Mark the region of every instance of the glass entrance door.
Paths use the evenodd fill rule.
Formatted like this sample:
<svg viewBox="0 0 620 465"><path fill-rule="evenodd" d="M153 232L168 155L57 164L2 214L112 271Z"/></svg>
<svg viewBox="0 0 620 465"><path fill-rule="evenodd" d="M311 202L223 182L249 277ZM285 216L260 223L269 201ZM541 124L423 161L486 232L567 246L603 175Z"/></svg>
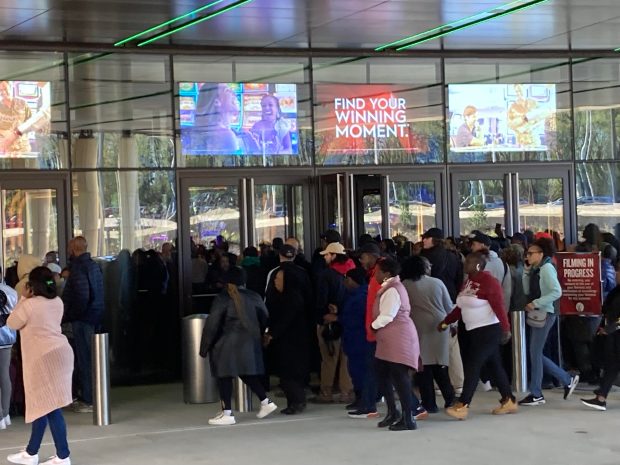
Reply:
<svg viewBox="0 0 620 465"><path fill-rule="evenodd" d="M56 257L64 262L66 257L67 219L68 206L66 192L66 178L57 175L45 180L39 176L35 179L26 177L16 180L0 180L0 207L2 211L2 239L1 248L3 272L16 263L24 255L33 255L43 262L48 252L56 252Z"/></svg>
<svg viewBox="0 0 620 465"><path fill-rule="evenodd" d="M506 236L529 229L535 232L545 231L555 236L558 249L565 243L574 241L572 235L574 220L568 207L570 202L569 189L572 168L568 165L558 165L554 170L547 166L543 174L533 167L512 167L503 170L493 169L485 170L478 167L475 171L462 169L451 173L453 216L453 230L455 234L465 235L476 229L494 237L500 227Z"/></svg>
<svg viewBox="0 0 620 465"><path fill-rule="evenodd" d="M181 177L181 238L179 249L182 260L183 304L184 314L207 313L213 298L222 288L222 279L230 266L241 265L241 255L246 247L253 246L268 252L274 238L278 237L284 240L292 236L298 239L302 248L309 233L307 217L309 201L308 189L303 189L307 182L302 178L293 177L282 184L282 177L195 177Z"/></svg>

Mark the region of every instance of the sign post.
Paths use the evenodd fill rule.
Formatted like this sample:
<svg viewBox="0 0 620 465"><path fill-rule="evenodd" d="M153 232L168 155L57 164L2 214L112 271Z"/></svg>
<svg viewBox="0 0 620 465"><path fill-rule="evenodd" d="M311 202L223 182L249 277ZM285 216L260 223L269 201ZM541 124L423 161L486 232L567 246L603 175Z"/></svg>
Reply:
<svg viewBox="0 0 620 465"><path fill-rule="evenodd" d="M556 254L558 278L562 289L562 296L560 300L560 315L587 315L592 316L601 314L602 300L601 259L600 253L581 253L561 252Z"/></svg>

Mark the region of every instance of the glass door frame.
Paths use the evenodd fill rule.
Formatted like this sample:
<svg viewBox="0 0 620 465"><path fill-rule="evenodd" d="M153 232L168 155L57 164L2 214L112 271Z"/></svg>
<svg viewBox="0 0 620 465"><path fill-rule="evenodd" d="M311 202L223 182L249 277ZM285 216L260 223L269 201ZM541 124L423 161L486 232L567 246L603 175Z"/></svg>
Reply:
<svg viewBox="0 0 620 465"><path fill-rule="evenodd" d="M317 198L319 207L318 211L317 224L326 224L328 219L327 204L329 200L324 193L324 184L336 182L338 200L337 204L342 225L340 229L343 244L347 247L356 248L359 234L357 230L358 221L355 203L356 192L355 187L355 175L371 175L380 177L382 223L381 228L381 235L385 238L391 238L390 232L389 201L389 185L390 181L401 182L434 182L436 191L436 221L438 227L447 227L447 210L442 206L447 204L447 190L445 184L446 175L444 166L409 166L405 167L387 166L368 166L364 167L321 168L317 170L317 182L319 194Z"/></svg>
<svg viewBox="0 0 620 465"><path fill-rule="evenodd" d="M49 189L56 191L56 198L58 254L60 260L63 265L67 263L67 247L69 238L73 236L73 220L71 196L72 193L69 172L15 172L11 171L0 173L0 190L26 190ZM1 244L2 263L4 264L5 244ZM2 212L4 216L4 205L0 205ZM4 228L4 218L0 226ZM6 270L2 269L3 274Z"/></svg>
<svg viewBox="0 0 620 465"><path fill-rule="evenodd" d="M180 288L179 297L179 303L183 314L187 314L188 309L192 307L191 264L189 197L189 189L193 187L217 187L226 186L238 188L239 204L239 245L241 250L250 245L255 245L254 216L254 186L268 184L287 185L302 185L303 204L311 207L304 209L304 225L308 224L312 225L311 220L313 212L311 200L310 177L311 173L307 170L279 170L271 168L268 173L255 169L177 170L177 196L179 200L178 223L178 256ZM306 250L311 250L308 245L314 245L311 240L314 230L313 226L304 228L304 242ZM287 209L287 214L290 218L295 214L294 209Z"/></svg>
<svg viewBox="0 0 620 465"><path fill-rule="evenodd" d="M458 185L460 181L479 180L502 180L504 184L505 223L506 234L511 235L519 229L519 207L520 203L519 186L519 179L539 179L562 178L564 235L566 244L572 244L576 239L576 227L577 223L575 203L576 203L574 186L575 182L573 165L569 163L545 163L543 168L542 163L532 163L527 165L523 164L471 166L456 166L448 168L448 177L450 184L450 229L454 235L460 235L460 226L459 207L460 203Z"/></svg>

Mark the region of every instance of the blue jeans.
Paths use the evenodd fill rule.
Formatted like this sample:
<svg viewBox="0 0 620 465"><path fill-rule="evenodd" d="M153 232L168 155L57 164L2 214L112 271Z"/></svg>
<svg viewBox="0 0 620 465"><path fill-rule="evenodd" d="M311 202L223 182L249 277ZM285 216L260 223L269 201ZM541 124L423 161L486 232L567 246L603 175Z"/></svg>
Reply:
<svg viewBox="0 0 620 465"><path fill-rule="evenodd" d="M81 393L83 402L90 405L92 404L92 363L91 354L92 350L91 346L92 344L91 340L94 333L94 326L88 323L80 321L74 321L72 324L75 347L75 354L77 362L80 383L82 392Z"/></svg>
<svg viewBox="0 0 620 465"><path fill-rule="evenodd" d="M529 388L530 394L536 397L542 396L542 385L543 373L548 374L559 381L564 386L568 386L571 381L571 376L564 370L543 354L543 349L549 333L557 318L555 314L549 314L546 320L544 327L540 328L529 327L529 351L531 368Z"/></svg>
<svg viewBox="0 0 620 465"><path fill-rule="evenodd" d="M58 458L63 459L69 457L70 453L68 446L66 426L64 418L60 409L56 409L48 414L35 420L32 424L32 430L30 439L26 451L30 455L38 454L39 449L48 423L50 427L56 450L56 454Z"/></svg>
<svg viewBox="0 0 620 465"><path fill-rule="evenodd" d="M370 412L375 412L377 409L376 405L377 397L377 384L375 368L375 360L376 342L368 342L366 345L366 364L365 379L363 384L362 397L362 404L365 409Z"/></svg>

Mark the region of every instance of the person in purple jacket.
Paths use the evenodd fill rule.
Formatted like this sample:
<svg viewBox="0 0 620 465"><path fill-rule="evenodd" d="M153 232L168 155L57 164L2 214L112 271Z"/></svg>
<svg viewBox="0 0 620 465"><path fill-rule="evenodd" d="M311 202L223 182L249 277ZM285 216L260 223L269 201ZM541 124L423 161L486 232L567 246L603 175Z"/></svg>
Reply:
<svg viewBox="0 0 620 465"><path fill-rule="evenodd" d="M380 428L388 426L391 431L413 430L417 429L416 421L413 415L414 402L419 403L412 393L411 376L410 370L418 370L420 354L418 335L414 324L410 317L410 306L408 294L399 277L400 267L396 259L384 258L377 262L377 269L374 277L381 286L374 304L371 328L376 331L377 346L375 355L376 361L376 373L379 387L385 398L388 409L386 418L377 424ZM397 411L393 391L395 387L401 403L402 415Z"/></svg>

